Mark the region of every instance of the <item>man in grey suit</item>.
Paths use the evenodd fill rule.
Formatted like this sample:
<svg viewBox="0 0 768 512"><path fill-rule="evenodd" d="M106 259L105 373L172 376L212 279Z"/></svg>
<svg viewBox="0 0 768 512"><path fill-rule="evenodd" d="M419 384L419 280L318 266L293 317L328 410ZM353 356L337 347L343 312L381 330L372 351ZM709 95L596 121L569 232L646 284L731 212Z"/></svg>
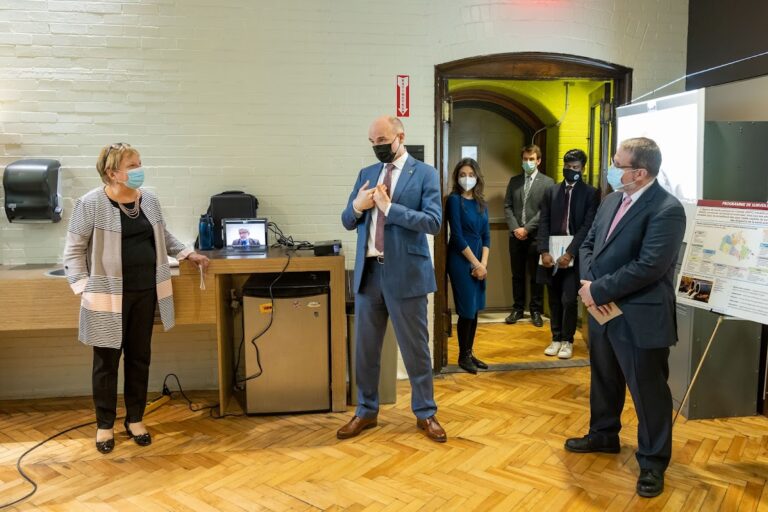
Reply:
<svg viewBox="0 0 768 512"><path fill-rule="evenodd" d="M608 171L608 182L617 191L607 196L597 212L593 225L580 249L581 298L592 314L589 320L591 375L590 408L591 415L589 432L585 437L567 439L565 450L578 453L595 452L619 453L620 449L619 433L626 386L630 390L638 418L638 448L636 456L640 469L636 490L641 497L655 497L663 491L665 471L670 461L672 436L672 398L667 382L669 349L677 340L673 275L685 228L685 213L679 201L656 181L661 162L661 153L655 141L645 138L623 140L614 157L614 164ZM617 306L622 313L601 325L592 316L616 313Z"/></svg>
<svg viewBox="0 0 768 512"><path fill-rule="evenodd" d="M505 321L509 324L513 324L524 317L526 290L526 273L530 282L531 297L529 307L532 323L538 328L544 324L541 316L543 304L543 284L537 283L536 274L539 255L536 242L541 202L546 190L555 183L553 179L539 172L538 168L541 163L541 149L534 144L523 147L521 153L523 173L513 176L508 183L504 204L506 220L509 228L509 249L512 274L513 310Z"/></svg>
<svg viewBox="0 0 768 512"><path fill-rule="evenodd" d="M411 384L412 394L411 407L417 419L416 424L431 440L444 443L448 437L435 416L437 408L433 395L432 365L428 343L427 310L427 295L436 290L436 282L426 235L439 233L442 215L441 198L438 173L434 168L411 157L404 146L405 135L401 120L386 115L375 120L369 130L369 138L376 156L381 162L362 169L359 173L346 207L341 216L344 227L349 230L357 229L357 245L354 272L356 353L355 367L358 386L358 407L352 419L336 433L339 440L355 437L364 430L376 426L379 407L378 391L381 351L388 318L390 317Z"/></svg>

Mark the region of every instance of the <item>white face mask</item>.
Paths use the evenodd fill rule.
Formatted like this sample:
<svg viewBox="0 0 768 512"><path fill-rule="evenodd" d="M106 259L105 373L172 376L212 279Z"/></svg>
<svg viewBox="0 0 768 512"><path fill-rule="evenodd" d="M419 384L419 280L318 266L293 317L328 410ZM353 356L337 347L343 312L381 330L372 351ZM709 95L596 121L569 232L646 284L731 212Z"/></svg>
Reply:
<svg viewBox="0 0 768 512"><path fill-rule="evenodd" d="M459 185L467 192L471 190L476 186L477 182L477 177L469 177L465 176L458 179Z"/></svg>

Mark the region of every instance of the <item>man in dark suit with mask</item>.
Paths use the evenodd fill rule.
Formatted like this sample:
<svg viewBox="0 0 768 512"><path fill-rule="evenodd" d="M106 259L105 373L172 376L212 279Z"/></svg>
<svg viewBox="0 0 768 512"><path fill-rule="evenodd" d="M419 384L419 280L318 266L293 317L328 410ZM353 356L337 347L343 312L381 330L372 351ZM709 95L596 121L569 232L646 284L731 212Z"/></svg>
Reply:
<svg viewBox="0 0 768 512"><path fill-rule="evenodd" d="M539 281L547 285L550 310L550 324L552 335L552 341L544 351L545 355L568 359L572 357L572 347L577 321L577 301L579 285L578 262L578 251L592 224L600 199L599 191L582 180L588 156L582 150L572 149L564 154L563 182L552 186L546 190L541 203L539 228L537 242L541 260L538 272ZM573 238L562 253L551 254L550 236L569 236Z"/></svg>
<svg viewBox="0 0 768 512"><path fill-rule="evenodd" d="M536 271L539 255L536 243L537 230L539 225L539 214L541 201L545 191L554 184L554 180L538 171L542 155L539 147L533 144L523 147L521 153L523 172L511 178L508 184L504 203L505 215L509 230L509 249L512 273L513 311L505 320L507 324L513 324L524 317L526 293L526 274L529 278L531 294L529 307L532 323L539 328L544 324L541 316L543 305L543 285L537 283Z"/></svg>
<svg viewBox="0 0 768 512"><path fill-rule="evenodd" d="M656 180L661 164L661 153L655 141L645 138L623 140L614 157L614 164L608 171L608 182L616 191L606 197L580 250L582 286L578 293L592 314L589 321L591 373L590 410L590 431L585 437L567 439L565 449L577 453L596 452L618 453L620 449L619 433L626 386L630 390L638 419L638 447L636 456L640 469L636 490L641 497L655 497L663 491L665 471L670 461L672 440L672 396L667 382L669 347L677 342L675 295L673 281L674 269L685 231L685 213L679 201L663 189ZM593 316L606 318L618 310L622 313L601 325Z"/></svg>

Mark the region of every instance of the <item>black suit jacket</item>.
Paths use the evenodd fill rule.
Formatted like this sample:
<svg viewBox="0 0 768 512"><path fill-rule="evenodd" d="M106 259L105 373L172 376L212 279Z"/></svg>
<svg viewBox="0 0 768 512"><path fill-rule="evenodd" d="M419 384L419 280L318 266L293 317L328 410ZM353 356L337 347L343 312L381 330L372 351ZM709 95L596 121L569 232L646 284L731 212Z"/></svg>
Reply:
<svg viewBox="0 0 768 512"><path fill-rule="evenodd" d="M585 239L592 224L600 201L600 194L597 189L586 183L578 180L571 191L569 226L570 233L574 237L566 252L577 258L579 248ZM539 253L549 252L549 237L553 235L567 235L562 230L562 220L566 216L565 205L565 190L566 184L565 181L550 187L545 191L541 204L538 235L537 236Z"/></svg>
<svg viewBox="0 0 768 512"><path fill-rule="evenodd" d="M581 278L592 282L590 288L593 299L599 305L615 302L624 313L601 326L590 317L590 330L606 330L609 337L646 349L669 347L677 341L675 296L673 279L675 266L684 235L686 220L683 207L677 199L666 191L655 181L630 208L606 240L607 233L623 197L622 192L615 192L607 196L598 210L593 224L580 250L580 268Z"/></svg>

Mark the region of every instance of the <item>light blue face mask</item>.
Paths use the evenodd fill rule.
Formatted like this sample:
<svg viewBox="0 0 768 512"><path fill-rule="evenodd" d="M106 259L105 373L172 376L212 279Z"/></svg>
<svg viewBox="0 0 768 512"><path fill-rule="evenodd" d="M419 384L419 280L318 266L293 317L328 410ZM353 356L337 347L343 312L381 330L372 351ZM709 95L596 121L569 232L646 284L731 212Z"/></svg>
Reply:
<svg viewBox="0 0 768 512"><path fill-rule="evenodd" d="M626 185L622 183L621 179L624 173L624 170L618 168L614 165L612 165L608 168L606 177L609 185L616 191L623 189Z"/></svg>
<svg viewBox="0 0 768 512"><path fill-rule="evenodd" d="M523 168L526 174L529 175L533 173L536 169L536 162L534 161L529 161L527 160L523 162Z"/></svg>
<svg viewBox="0 0 768 512"><path fill-rule="evenodd" d="M141 187L144 181L144 171L143 167L140 167L126 172L128 179L123 184L127 187L133 189L137 189Z"/></svg>

